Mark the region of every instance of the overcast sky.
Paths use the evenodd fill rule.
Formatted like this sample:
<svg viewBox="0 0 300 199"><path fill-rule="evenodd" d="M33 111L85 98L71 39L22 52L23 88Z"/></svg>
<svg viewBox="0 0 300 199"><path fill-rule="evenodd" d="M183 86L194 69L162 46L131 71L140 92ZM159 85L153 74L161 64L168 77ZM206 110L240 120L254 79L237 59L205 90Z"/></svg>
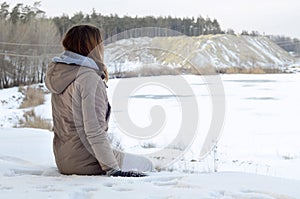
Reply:
<svg viewBox="0 0 300 199"><path fill-rule="evenodd" d="M98 13L105 14L117 14L121 16L125 15L136 16L145 16L149 15L158 16L168 16L168 15L180 17L196 17L200 15L204 17L216 18L219 22L223 30L231 28L239 33L243 30L256 30L262 33L269 34L277 34L300 38L300 0L80 0L42 0L42 4L41 9L46 11L47 16L60 16L64 13L70 15L80 11L86 14L91 12L94 7ZM17 2L32 5L35 0L5 0L13 7Z"/></svg>

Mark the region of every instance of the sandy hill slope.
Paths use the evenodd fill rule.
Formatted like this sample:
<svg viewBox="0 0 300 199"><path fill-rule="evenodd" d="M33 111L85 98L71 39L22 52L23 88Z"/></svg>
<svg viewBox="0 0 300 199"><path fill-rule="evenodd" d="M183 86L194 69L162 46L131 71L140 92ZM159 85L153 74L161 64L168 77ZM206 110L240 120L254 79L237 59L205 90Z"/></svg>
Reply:
<svg viewBox="0 0 300 199"><path fill-rule="evenodd" d="M231 67L246 68L259 68L282 69L294 63L294 58L269 39L261 36L259 37L227 35L204 35L206 36L193 37L179 36L175 37L137 38L124 39L107 45L105 53L105 60L110 72L112 73L136 70L146 66L157 67L166 66L170 68L212 67L219 69Z"/></svg>

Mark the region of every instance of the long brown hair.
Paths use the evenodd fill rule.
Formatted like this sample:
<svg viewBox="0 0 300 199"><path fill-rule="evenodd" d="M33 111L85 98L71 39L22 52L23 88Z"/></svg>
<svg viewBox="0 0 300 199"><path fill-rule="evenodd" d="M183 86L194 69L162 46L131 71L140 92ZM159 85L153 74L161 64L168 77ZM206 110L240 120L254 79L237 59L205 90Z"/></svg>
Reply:
<svg viewBox="0 0 300 199"><path fill-rule="evenodd" d="M106 67L103 62L103 57L104 51L103 42L100 29L94 26L90 25L78 25L71 27L67 32L62 43L65 49L66 50L71 51L78 54L92 58L96 63L98 66L100 70L104 72L106 76L105 78L106 82L108 79L108 75Z"/></svg>

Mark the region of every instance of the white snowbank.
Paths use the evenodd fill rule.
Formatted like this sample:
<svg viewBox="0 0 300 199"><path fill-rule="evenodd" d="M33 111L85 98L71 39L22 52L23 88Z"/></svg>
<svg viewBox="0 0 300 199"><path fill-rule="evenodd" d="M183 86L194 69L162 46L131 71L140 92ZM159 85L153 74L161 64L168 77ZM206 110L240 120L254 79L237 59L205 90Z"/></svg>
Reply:
<svg viewBox="0 0 300 199"><path fill-rule="evenodd" d="M149 177L141 178L111 178L103 176L75 176L77 175L66 176L59 174L55 166L54 159L51 147L52 133L48 131L32 129L14 129L0 128L0 199L19 198L29 198L33 199L48 198L64 199L68 198L73 199L78 199L107 198L114 199L151 198L155 199L160 198L186 198L190 199L195 198L223 198L250 198L269 199L300 198L300 181L277 178L259 175L234 172L230 172L189 174L177 172L167 172L151 173Z"/></svg>

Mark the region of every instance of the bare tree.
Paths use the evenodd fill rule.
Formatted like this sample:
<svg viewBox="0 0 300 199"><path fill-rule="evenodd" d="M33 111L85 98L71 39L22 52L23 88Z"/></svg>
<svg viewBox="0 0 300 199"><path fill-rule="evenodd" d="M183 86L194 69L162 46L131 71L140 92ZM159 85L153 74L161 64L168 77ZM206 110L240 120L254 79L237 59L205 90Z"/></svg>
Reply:
<svg viewBox="0 0 300 199"><path fill-rule="evenodd" d="M20 22L15 24L9 21L1 21L0 26L1 30L0 37L1 46L0 51L0 88L1 88L23 84L43 82L45 72L47 64L53 56L60 52L61 48L59 44L60 38L57 28L49 19L32 19L24 23Z"/></svg>

